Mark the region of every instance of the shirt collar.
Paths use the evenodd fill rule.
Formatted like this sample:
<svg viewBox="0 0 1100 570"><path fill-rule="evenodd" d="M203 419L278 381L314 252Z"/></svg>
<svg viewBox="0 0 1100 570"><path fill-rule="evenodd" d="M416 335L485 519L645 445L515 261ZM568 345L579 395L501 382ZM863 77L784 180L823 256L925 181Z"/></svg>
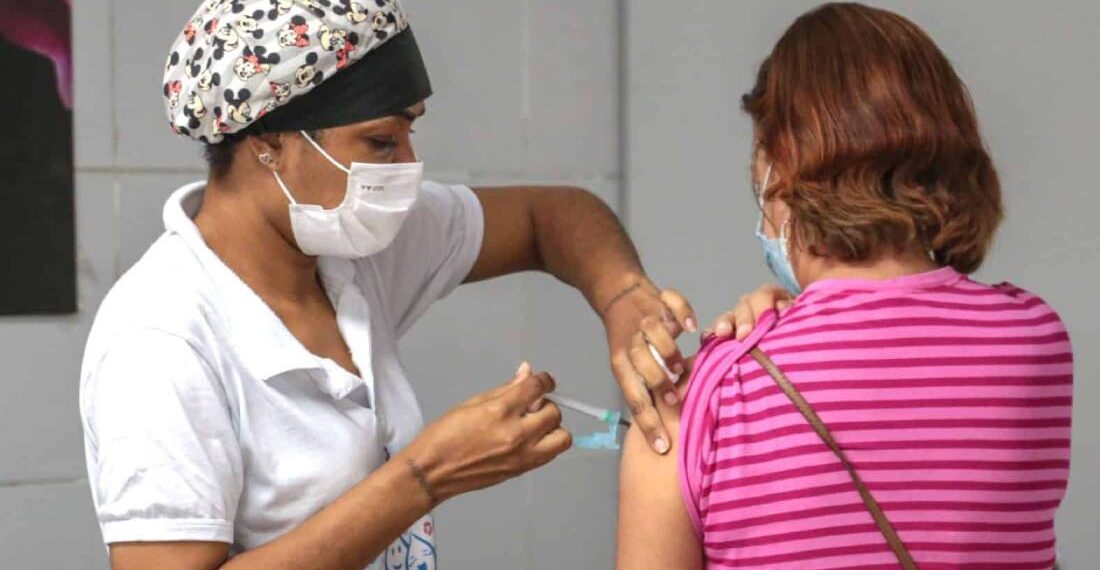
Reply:
<svg viewBox="0 0 1100 570"><path fill-rule="evenodd" d="M228 330L225 337L250 375L265 381L292 370L307 370L326 392L337 398L345 397L354 387L346 378L342 379L326 372L321 360L305 348L289 331L267 304L208 247L193 220L201 206L206 183L199 181L185 186L174 192L166 203L163 214L166 231L180 237L196 257L209 277L216 292L213 298L224 315L223 321ZM330 291L328 283L341 289L353 280L354 270L349 261L346 265L337 263L321 264L334 271L322 271L322 281Z"/></svg>
<svg viewBox="0 0 1100 570"><path fill-rule="evenodd" d="M802 294L822 292L871 292L894 291L907 291L947 286L952 285L966 277L948 265L936 269L914 274L885 279L847 278L833 278L816 281L807 286Z"/></svg>

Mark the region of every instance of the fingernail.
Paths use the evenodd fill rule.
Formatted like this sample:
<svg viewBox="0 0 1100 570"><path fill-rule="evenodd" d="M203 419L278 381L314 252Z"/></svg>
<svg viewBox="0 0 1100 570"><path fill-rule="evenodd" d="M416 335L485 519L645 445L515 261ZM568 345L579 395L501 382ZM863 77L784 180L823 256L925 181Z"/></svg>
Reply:
<svg viewBox="0 0 1100 570"><path fill-rule="evenodd" d="M663 437L660 437L655 440L654 445L655 449L659 454L663 454L667 453L669 449L669 445Z"/></svg>
<svg viewBox="0 0 1100 570"><path fill-rule="evenodd" d="M518 368L514 377L510 382L510 385L518 385L523 381L530 376L531 368L529 364L525 360Z"/></svg>
<svg viewBox="0 0 1100 570"><path fill-rule="evenodd" d="M727 336L733 332L732 328L730 324L726 322L722 322L717 325L715 329L715 333L719 336Z"/></svg>
<svg viewBox="0 0 1100 570"><path fill-rule="evenodd" d="M674 392L670 391L665 393L663 397L667 405L674 406L677 404L678 400L677 396Z"/></svg>
<svg viewBox="0 0 1100 570"><path fill-rule="evenodd" d="M683 364L678 362L678 363L674 364L672 371L677 376L678 376L682 375L684 371L684 367Z"/></svg>
<svg viewBox="0 0 1100 570"><path fill-rule="evenodd" d="M685 326L686 330L693 333L697 331L697 324L694 319L689 317L685 321Z"/></svg>
<svg viewBox="0 0 1100 570"><path fill-rule="evenodd" d="M739 325L737 328L737 337L739 340L744 338L750 332L750 328L746 325Z"/></svg>

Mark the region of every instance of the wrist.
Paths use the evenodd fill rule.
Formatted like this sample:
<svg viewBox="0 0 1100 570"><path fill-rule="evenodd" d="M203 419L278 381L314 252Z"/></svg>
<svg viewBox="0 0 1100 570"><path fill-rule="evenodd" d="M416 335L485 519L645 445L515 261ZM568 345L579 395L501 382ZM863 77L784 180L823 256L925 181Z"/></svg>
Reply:
<svg viewBox="0 0 1100 570"><path fill-rule="evenodd" d="M420 449L414 445L395 456L390 461L400 472L407 481L409 491L416 496L418 500L423 500L429 511L452 496L446 492L447 486L444 464L441 458L429 450Z"/></svg>
<svg viewBox="0 0 1100 570"><path fill-rule="evenodd" d="M442 500L436 488L429 479L427 474L417 463L415 459L408 457L404 459L405 465L417 484L422 495L427 498L430 509L434 509Z"/></svg>
<svg viewBox="0 0 1100 570"><path fill-rule="evenodd" d="M605 278L598 283L592 303L602 320L606 321L619 308L626 304L630 298L648 291L652 292L658 290L643 272L637 271L613 274Z"/></svg>
<svg viewBox="0 0 1100 570"><path fill-rule="evenodd" d="M410 509L410 515L414 519L431 512L436 504L423 490L414 473L407 464L404 456L395 456L370 476L364 483L369 483L373 481L374 486L380 489L388 496L401 498L401 502Z"/></svg>

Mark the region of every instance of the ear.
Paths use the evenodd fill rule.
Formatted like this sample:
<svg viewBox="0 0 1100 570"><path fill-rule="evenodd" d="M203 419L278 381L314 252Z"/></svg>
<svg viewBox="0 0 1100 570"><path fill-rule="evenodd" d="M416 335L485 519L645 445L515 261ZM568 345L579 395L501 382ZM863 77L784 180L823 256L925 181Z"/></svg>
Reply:
<svg viewBox="0 0 1100 570"><path fill-rule="evenodd" d="M768 166L770 163L770 159L765 151L759 145L754 143L752 157L752 172L753 180L758 183L762 183ZM761 188L762 191L766 189Z"/></svg>
<svg viewBox="0 0 1100 570"><path fill-rule="evenodd" d="M285 147L283 143L283 137L289 133L264 133L248 136L245 140L248 146L249 152L254 160L270 170L278 170ZM261 161L260 157L265 155L271 157L267 162Z"/></svg>
<svg viewBox="0 0 1100 570"><path fill-rule="evenodd" d="M769 200L764 206L766 226L770 227L772 237L779 237L785 229L789 243L793 248L795 241L792 237L794 224L793 225L792 213L787 205L780 200Z"/></svg>

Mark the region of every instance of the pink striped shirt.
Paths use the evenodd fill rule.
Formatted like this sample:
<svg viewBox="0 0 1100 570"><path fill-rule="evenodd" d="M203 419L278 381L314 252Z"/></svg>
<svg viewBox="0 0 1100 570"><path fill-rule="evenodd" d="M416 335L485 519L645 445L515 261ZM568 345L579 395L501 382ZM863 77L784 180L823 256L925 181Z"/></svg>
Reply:
<svg viewBox="0 0 1100 570"><path fill-rule="evenodd" d="M897 563L838 460L747 350L757 344L787 374L827 424L886 513L922 570L965 568L1008 570L1050 569L1055 558L1054 514L1064 495L1069 469L1072 369L1071 343L1059 317L1042 299L1011 285L986 286L946 268L922 274L882 281L843 279L814 282L780 319L770 311L747 341L708 342L699 354L681 416L680 474L686 505L702 541L708 568L828 569L896 569Z"/></svg>

